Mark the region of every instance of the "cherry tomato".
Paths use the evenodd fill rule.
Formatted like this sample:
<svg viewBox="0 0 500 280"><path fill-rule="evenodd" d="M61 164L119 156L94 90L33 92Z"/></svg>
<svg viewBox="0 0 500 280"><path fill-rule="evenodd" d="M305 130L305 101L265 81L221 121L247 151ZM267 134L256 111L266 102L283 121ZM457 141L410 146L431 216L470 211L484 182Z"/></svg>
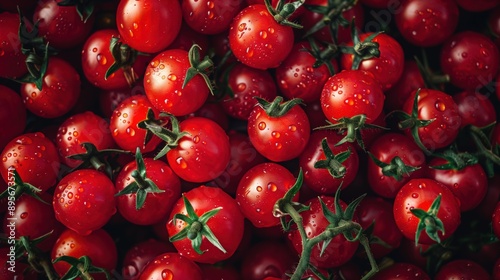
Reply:
<svg viewBox="0 0 500 280"><path fill-rule="evenodd" d="M177 253L165 253L157 256L146 265L140 276L139 280L165 280L163 279L182 280L186 279L195 280L202 280L202 270L196 263Z"/></svg>
<svg viewBox="0 0 500 280"><path fill-rule="evenodd" d="M497 116L494 105L488 97L478 92L470 91L463 91L463 92L453 95L453 98L457 105L462 121L461 127L468 125L473 125L479 127L484 127L493 123L497 120Z"/></svg>
<svg viewBox="0 0 500 280"><path fill-rule="evenodd" d="M134 280L138 280L142 271L147 264L152 260L159 255L169 252L175 252L175 250L171 244L156 240L157 239L148 239L138 243L128 249L124 257L123 261L122 270L122 274L125 279Z"/></svg>
<svg viewBox="0 0 500 280"><path fill-rule="evenodd" d="M29 73L25 63L26 55L21 52L21 43L18 35L20 22L19 16L17 13L3 12L0 15L0 25L3 27L0 31L0 77L7 78L21 78L24 74Z"/></svg>
<svg viewBox="0 0 500 280"><path fill-rule="evenodd" d="M458 259L447 263L442 266L437 273L434 278L436 280L466 279L490 279L490 274L479 264L473 261L464 259Z"/></svg>
<svg viewBox="0 0 500 280"><path fill-rule="evenodd" d="M21 134L24 130L26 126L27 115L25 107L20 96L13 90L5 86L0 85L0 121L3 125L2 133L0 135L0 149L3 149L8 142L15 137Z"/></svg>
<svg viewBox="0 0 500 280"><path fill-rule="evenodd" d="M183 0L181 3L183 19L188 25L196 31L202 34L216 34L224 31L229 28L230 23L243 6L243 0L231 1L217 0L213 1L201 0L203 1L191 0Z"/></svg>
<svg viewBox="0 0 500 280"><path fill-rule="evenodd" d="M165 49L171 44L179 32L182 21L182 13L181 6L179 1L163 0L159 1L147 0L139 3L133 0L124 0L119 2L116 13L116 22L120 36L126 44L138 51L148 53L156 53ZM168 24L168 28L165 28L166 24Z"/></svg>
<svg viewBox="0 0 500 280"><path fill-rule="evenodd" d="M101 172L91 169L75 170L62 178L55 189L53 200L53 205L56 218L67 227L82 235L88 235L105 225L116 211L116 205L114 196L115 192L113 182Z"/></svg>
<svg viewBox="0 0 500 280"><path fill-rule="evenodd" d="M408 263L397 262L388 267L383 269L379 272L373 277L370 279L379 280L414 280L412 279L430 280L431 279L427 273L422 269L412 264Z"/></svg>
<svg viewBox="0 0 500 280"><path fill-rule="evenodd" d="M396 110L402 110L403 105L410 95L411 93L420 88L424 88L425 84L417 64L415 60L406 60L404 63L404 67L403 72L399 80L388 90L384 92L385 96L385 109L389 112Z"/></svg>

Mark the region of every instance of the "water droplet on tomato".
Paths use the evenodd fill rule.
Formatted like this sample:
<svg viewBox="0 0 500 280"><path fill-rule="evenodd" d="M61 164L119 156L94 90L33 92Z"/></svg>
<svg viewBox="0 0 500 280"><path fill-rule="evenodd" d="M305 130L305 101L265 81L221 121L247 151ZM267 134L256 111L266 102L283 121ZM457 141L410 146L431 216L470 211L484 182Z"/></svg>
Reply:
<svg viewBox="0 0 500 280"><path fill-rule="evenodd" d="M200 141L200 137L197 135L195 136L194 136L192 140L194 143L198 143Z"/></svg>
<svg viewBox="0 0 500 280"><path fill-rule="evenodd" d="M261 186L257 186L256 188L257 192L261 192L262 191L262 187Z"/></svg>
<svg viewBox="0 0 500 280"><path fill-rule="evenodd" d="M446 105L442 102L438 100L437 102L436 100L435 107L436 109L442 112L446 110Z"/></svg>
<svg viewBox="0 0 500 280"><path fill-rule="evenodd" d="M294 125L290 125L288 128L290 131L295 132L297 129L298 128Z"/></svg>
<svg viewBox="0 0 500 280"><path fill-rule="evenodd" d="M246 23L241 23L238 27L238 31L240 31L241 33L241 31L245 30L246 26Z"/></svg>
<svg viewBox="0 0 500 280"><path fill-rule="evenodd" d="M460 55L464 58L467 58L468 56L469 55L465 52L464 52Z"/></svg>
<svg viewBox="0 0 500 280"><path fill-rule="evenodd" d="M418 198L419 197L418 193L414 193L410 196L412 196L412 198Z"/></svg>
<svg viewBox="0 0 500 280"><path fill-rule="evenodd" d="M266 123L264 122L260 122L258 125L258 127L260 130L264 130L266 127Z"/></svg>
<svg viewBox="0 0 500 280"><path fill-rule="evenodd" d="M249 46L246 50L247 57L249 58L253 57L254 53L253 48L252 50Z"/></svg>
<svg viewBox="0 0 500 280"><path fill-rule="evenodd" d="M280 138L280 136L281 136L279 132L275 131L274 131L271 133L272 137L276 138Z"/></svg>
<svg viewBox="0 0 500 280"><path fill-rule="evenodd" d="M260 31L259 34L262 39L266 39L268 35L266 31Z"/></svg>
<svg viewBox="0 0 500 280"><path fill-rule="evenodd" d="M70 191L67 195L68 199L72 199L73 197L73 193L71 192Z"/></svg>
<svg viewBox="0 0 500 280"><path fill-rule="evenodd" d="M181 167L179 168L185 169L187 168L187 164L185 160L181 157L179 157L176 159L176 163Z"/></svg>
<svg viewBox="0 0 500 280"><path fill-rule="evenodd" d="M169 74L167 77L168 79L172 81L176 81L177 80L177 76L173 74Z"/></svg>
<svg viewBox="0 0 500 280"><path fill-rule="evenodd" d="M20 218L22 219L26 219L28 216L29 215L28 212L23 212L22 214L21 212Z"/></svg>
<svg viewBox="0 0 500 280"><path fill-rule="evenodd" d="M344 103L348 105L353 106L354 104L354 100L351 98L349 98L345 100Z"/></svg>
<svg viewBox="0 0 500 280"><path fill-rule="evenodd" d="M97 52L98 50L98 49L94 47L92 50L92 52Z"/></svg>
<svg viewBox="0 0 500 280"><path fill-rule="evenodd" d="M96 58L99 63L99 64L104 65L108 64L107 63L107 59L104 55L100 54L99 53L96 57Z"/></svg>
<svg viewBox="0 0 500 280"><path fill-rule="evenodd" d="M282 149L282 144L280 143L276 143L275 145L278 150Z"/></svg>
<svg viewBox="0 0 500 280"><path fill-rule="evenodd" d="M276 184L272 182L270 182L270 184L269 182L267 186L268 190L269 190L273 192L277 191L278 188Z"/></svg>
<svg viewBox="0 0 500 280"><path fill-rule="evenodd" d="M133 27L134 29L138 29L138 24L134 22L133 25Z"/></svg>
<svg viewBox="0 0 500 280"><path fill-rule="evenodd" d="M161 275L162 279L165 280L172 280L174 276L172 271L168 269L164 269L163 271L162 269Z"/></svg>
<svg viewBox="0 0 500 280"><path fill-rule="evenodd" d="M241 92L245 90L246 88L246 84L244 83L239 83L237 86L237 90Z"/></svg>

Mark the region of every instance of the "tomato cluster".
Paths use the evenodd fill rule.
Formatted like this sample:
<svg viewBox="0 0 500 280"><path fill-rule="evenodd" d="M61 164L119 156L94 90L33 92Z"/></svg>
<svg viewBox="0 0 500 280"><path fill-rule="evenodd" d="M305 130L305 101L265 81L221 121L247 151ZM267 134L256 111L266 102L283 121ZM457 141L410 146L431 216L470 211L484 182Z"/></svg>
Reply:
<svg viewBox="0 0 500 280"><path fill-rule="evenodd" d="M500 105L500 3L496 0L295 0L142 0L76 1L68 0L0 1L0 215L3 224L0 239L0 279L379 279L500 279L500 124L496 123Z"/></svg>

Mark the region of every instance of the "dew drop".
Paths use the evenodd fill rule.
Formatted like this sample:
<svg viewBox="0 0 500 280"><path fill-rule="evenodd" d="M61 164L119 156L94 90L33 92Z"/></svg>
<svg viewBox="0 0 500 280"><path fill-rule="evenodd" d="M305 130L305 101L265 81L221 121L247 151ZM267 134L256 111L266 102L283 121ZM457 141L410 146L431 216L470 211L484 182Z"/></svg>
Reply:
<svg viewBox="0 0 500 280"><path fill-rule="evenodd" d="M161 274L162 280L172 280L174 276L172 271L168 269L163 269L165 270L162 270Z"/></svg>
<svg viewBox="0 0 500 280"><path fill-rule="evenodd" d="M246 84L244 83L239 83L237 86L237 90L241 92L245 90L246 88Z"/></svg>
<svg viewBox="0 0 500 280"><path fill-rule="evenodd" d="M67 195L68 199L72 199L73 197L73 193L71 192L70 191Z"/></svg>
<svg viewBox="0 0 500 280"><path fill-rule="evenodd" d="M240 31L241 33L241 31L245 30L246 26L246 23L241 23L238 27L238 31Z"/></svg>
<svg viewBox="0 0 500 280"><path fill-rule="evenodd" d="M194 143L198 143L200 140L199 136L197 135L195 136L194 136L192 140Z"/></svg>
<svg viewBox="0 0 500 280"><path fill-rule="evenodd" d="M419 197L418 193L414 193L410 196L412 196L412 198L418 198Z"/></svg>
<svg viewBox="0 0 500 280"><path fill-rule="evenodd" d="M176 159L176 163L181 167L179 168L185 169L187 168L187 164L185 160L181 157L179 157Z"/></svg>
<svg viewBox="0 0 500 280"><path fill-rule="evenodd" d="M298 128L294 125L290 125L288 128L290 131L295 132L297 129Z"/></svg>
<svg viewBox="0 0 500 280"><path fill-rule="evenodd" d="M281 136L279 132L275 131L274 130L271 134L273 138L280 138L280 136Z"/></svg>
<svg viewBox="0 0 500 280"><path fill-rule="evenodd" d="M256 188L257 192L261 192L262 191L262 187L261 186L257 186Z"/></svg>
<svg viewBox="0 0 500 280"><path fill-rule="evenodd" d="M28 212L23 212L22 214L21 212L20 218L22 219L26 219L28 216L29 215Z"/></svg>
<svg viewBox="0 0 500 280"><path fill-rule="evenodd" d="M260 122L258 125L258 127L260 130L264 130L266 127L266 123L264 122Z"/></svg>
<svg viewBox="0 0 500 280"><path fill-rule="evenodd" d="M262 39L266 39L268 35L266 31L261 31L259 34Z"/></svg>
<svg viewBox="0 0 500 280"><path fill-rule="evenodd" d="M177 80L177 76L173 74L169 74L167 77L168 79L172 81L176 81Z"/></svg>
<svg viewBox="0 0 500 280"><path fill-rule="evenodd" d="M443 102L439 101L436 101L435 106L436 109L442 112L446 110L446 106Z"/></svg>
<svg viewBox="0 0 500 280"><path fill-rule="evenodd" d="M276 184L272 182L270 182L270 184L269 182L267 186L268 190L269 190L273 192L277 191L278 188Z"/></svg>
<svg viewBox="0 0 500 280"><path fill-rule="evenodd" d="M96 57L96 58L99 63L99 64L104 65L108 64L107 63L107 59L104 55L100 54L99 53Z"/></svg>

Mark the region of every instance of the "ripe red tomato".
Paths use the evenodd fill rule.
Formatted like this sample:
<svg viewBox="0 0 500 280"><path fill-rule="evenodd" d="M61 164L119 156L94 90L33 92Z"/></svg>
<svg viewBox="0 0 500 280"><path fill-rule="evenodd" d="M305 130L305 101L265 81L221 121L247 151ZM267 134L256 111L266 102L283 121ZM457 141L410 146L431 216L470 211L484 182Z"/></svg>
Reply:
<svg viewBox="0 0 500 280"><path fill-rule="evenodd" d="M79 97L81 89L81 83L79 74L71 64L57 57L50 57L48 63L47 68L42 85L42 90L39 90L34 83L24 83L21 87L21 95L26 108L35 115L45 118L54 118L59 117L69 112L75 105Z"/></svg>
<svg viewBox="0 0 500 280"><path fill-rule="evenodd" d="M478 92L472 91L463 91L452 96L457 105L462 121L461 127L463 128L467 125L473 125L479 127L484 127L493 123L497 120L497 116L495 108L491 100L485 95Z"/></svg>
<svg viewBox="0 0 500 280"><path fill-rule="evenodd" d="M83 43L90 33L95 20L95 13L92 13L85 21L81 19L80 15L78 14L76 6L63 6L57 5L63 0L43 0L38 3L33 14L33 22L38 22L38 27L39 35L44 37L45 40L53 47L57 49L68 49L78 46Z"/></svg>
<svg viewBox="0 0 500 280"><path fill-rule="evenodd" d="M269 12L266 6L261 4L256 4L248 6L239 12L230 24L229 35L229 42L231 50L237 59L248 66L264 70L270 68L277 68L292 50L294 39L294 35L292 27L279 24Z"/></svg>
<svg viewBox="0 0 500 280"><path fill-rule="evenodd" d="M195 280L202 280L203 276L201 268L196 263L177 253L164 253L157 256L146 265L140 276L139 280L162 280L166 279L177 280L182 280L186 279Z"/></svg>
<svg viewBox="0 0 500 280"><path fill-rule="evenodd" d="M323 88L320 99L322 109L328 121L336 123L338 119L347 117L348 118L361 114L365 114L367 118L365 123L370 123L376 120L382 111L385 98L381 87L378 82L370 72L359 70L345 70L334 75L328 79Z"/></svg>
<svg viewBox="0 0 500 280"><path fill-rule="evenodd" d="M395 14L396 26L403 37L409 42L414 45L422 47L436 46L442 43L453 34L458 24L459 16L459 10L455 1L451 0L440 0L431 2L423 0L408 0L400 3L401 5Z"/></svg>
<svg viewBox="0 0 500 280"><path fill-rule="evenodd" d="M52 250L51 255L52 261L59 257L64 256L79 258L83 256L87 256L91 259L92 265L108 270L110 272L115 269L118 257L116 245L109 233L102 229L97 230L88 235L81 235L67 228L58 238ZM63 261L54 263L54 268L59 276L63 276L70 268L69 264ZM106 279L103 273L91 273L95 280Z"/></svg>
<svg viewBox="0 0 500 280"><path fill-rule="evenodd" d="M204 0L200 1L196 0L183 0L181 3L182 13L184 21L194 30L202 34L215 34L220 33L228 29L230 24L233 19L243 6L244 2L243 0L230 1L220 0Z"/></svg>
<svg viewBox="0 0 500 280"><path fill-rule="evenodd" d="M473 261L465 259L458 259L449 262L443 265L439 270L435 276L434 280L440 280L463 279L491 279L489 273L479 264Z"/></svg>
<svg viewBox="0 0 500 280"><path fill-rule="evenodd" d="M310 258L310 264L316 267L328 269L329 268L338 267L348 262L354 255L359 245L358 241L353 242L349 241L341 234L333 237L323 253L321 255L321 243L317 246L313 247ZM304 228L308 238L313 238L323 232L331 223L325 218L319 199L320 198L313 198L304 203L305 205L309 205L309 209L305 211L301 212ZM302 243L300 235L296 227L288 234L292 246L299 255L302 250ZM320 196L321 200L325 203L329 210L335 213L335 198L328 196ZM348 205L339 199L340 206L344 211ZM358 220L357 215L356 213L352 221L357 222Z"/></svg>
<svg viewBox="0 0 500 280"><path fill-rule="evenodd" d="M416 279L425 280L429 280L431 279L427 273L422 269L410 263L397 262L383 269L379 272L373 277L370 279L377 280L411 280Z"/></svg>
<svg viewBox="0 0 500 280"><path fill-rule="evenodd" d="M21 45L20 38L18 37L20 21L19 15L17 13L3 12L0 15L0 25L3 27L0 31L0 77L7 78L19 78L28 72L25 62L27 56L21 52Z"/></svg>
<svg viewBox="0 0 500 280"><path fill-rule="evenodd" d="M239 184L236 194L236 199L244 216L256 227L270 227L279 225L280 221L272 213L274 205L278 199L282 198L285 194L295 183L295 178L291 172L282 165L275 163L263 163L255 166L246 172ZM294 201L298 201L298 195L295 195Z"/></svg>
<svg viewBox="0 0 500 280"><path fill-rule="evenodd" d="M116 211L115 199L114 195L115 191L112 181L101 172L91 169L84 169L71 172L60 180L54 192L53 205L56 218L67 227L82 235L88 235L105 225Z"/></svg>
<svg viewBox="0 0 500 280"><path fill-rule="evenodd" d="M415 241L420 222L431 226L429 230L422 230L417 243L428 244L435 244L438 240L442 241L446 239L454 233L461 221L460 206L460 202L448 187L434 180L430 179L419 178L411 180L402 187L394 199L393 215L397 225L405 237ZM420 209L427 212L432 212L431 207L438 197L441 197L439 207L433 209L435 213L428 213L431 217L427 216L422 220L411 211L415 209ZM443 224L440 229L439 220ZM432 239L428 234L433 235Z"/></svg>
<svg viewBox="0 0 500 280"><path fill-rule="evenodd" d="M247 130L250 141L258 152L271 161L280 162L290 160L299 156L305 148L310 136L310 124L306 114L299 104L292 105L293 100L281 104L282 98L278 98L270 103L266 101L255 106L248 117ZM284 112L278 109L274 111L272 103L283 107L293 105L288 111Z"/></svg>
<svg viewBox="0 0 500 280"><path fill-rule="evenodd" d="M370 41L378 44L378 49L380 53L378 57L373 57L368 59L362 60L357 69L364 70L370 72L379 83L383 91L385 91L391 88L399 79L403 73L404 65L404 54L401 45L392 37L384 33L379 33ZM347 53L343 53L340 58L340 64L342 69L352 69L354 58L355 60L355 55ZM364 33L359 36L359 40L362 42L374 34L372 33ZM353 44L352 39L347 46L352 46Z"/></svg>
<svg viewBox="0 0 500 280"><path fill-rule="evenodd" d="M178 241L172 241L179 254L191 260L202 263L208 263L212 264L227 259L232 256L238 247L242 239L244 230L244 218L235 200L221 189L214 187L209 187L202 185L183 194L183 198L178 200L171 212L169 220L166 226L169 236L171 240L176 235L187 230L194 234L198 240L199 249L202 253L197 252L195 248L193 236L188 234ZM198 217L194 217L186 205L183 199L187 199L191 205L194 213ZM179 213L193 219L193 223L188 222L184 219L178 217ZM216 237L222 249L215 245L208 237ZM215 209L219 209L215 214L207 219L202 217L206 216ZM206 232L211 231L211 236Z"/></svg>
<svg viewBox="0 0 500 280"><path fill-rule="evenodd" d="M191 66L190 58L188 56L188 51L177 49L169 49L155 56L151 61L146 69L144 81L144 87L146 95L156 109L163 112L167 112L176 116L182 116L192 113L201 107L205 102L208 97L209 89L205 81L200 75L196 75L184 85L188 70Z"/></svg>
<svg viewBox="0 0 500 280"><path fill-rule="evenodd" d="M59 127L56 142L58 150L63 162L71 168L78 166L82 161L67 158L71 155L86 153L86 149L81 145L84 143L92 143L99 150L114 148L115 144L109 128L108 122L101 117L87 110L86 112L74 115L64 121Z"/></svg>
<svg viewBox="0 0 500 280"><path fill-rule="evenodd" d="M171 244L156 240L157 239L148 239L138 243L129 248L125 254L123 261L122 268L122 275L125 279L134 280L138 280L143 270L148 263L156 257L162 254L169 252L175 252L175 250Z"/></svg>
<svg viewBox="0 0 500 280"><path fill-rule="evenodd" d="M385 96L385 109L389 112L396 110L402 110L403 105L410 95L411 93L420 88L424 88L425 84L417 64L415 60L406 60L404 63L404 67L403 72L399 80L388 90L384 92Z"/></svg>
<svg viewBox="0 0 500 280"><path fill-rule="evenodd" d="M43 191L47 190L56 184L57 178L59 172L60 166L59 156L55 144L47 138L43 133L36 132L34 133L26 133L12 139L4 148L1 154L2 160L0 167L1 174L5 182L9 183L12 179L12 168L14 168L25 183L29 183Z"/></svg>
<svg viewBox="0 0 500 280"><path fill-rule="evenodd" d="M116 12L116 23L120 36L125 43L137 51L148 53L157 53L167 48L173 41L179 32L182 21L182 11L179 1L165 0L156 1L150 0L139 2L132 0L124 0L119 2ZM168 28L165 28L165 24L168 24Z"/></svg>
<svg viewBox="0 0 500 280"><path fill-rule="evenodd" d="M2 132L0 135L0 149L4 150L3 149L8 142L15 137L21 134L24 130L26 126L27 115L25 107L20 96L13 90L5 86L0 85L0 121L3 127Z"/></svg>
<svg viewBox="0 0 500 280"><path fill-rule="evenodd" d="M495 78L499 70L499 66L498 62L500 58L499 50L492 40L478 32L468 31L464 31L455 34L446 40L441 48L440 59L440 65L443 72L448 75L452 84L462 89L477 90L485 86Z"/></svg>
<svg viewBox="0 0 500 280"><path fill-rule="evenodd" d="M143 225L151 225L160 222L163 218L169 214L174 204L180 196L181 192L181 181L165 162L144 157L143 162L145 169L141 170L143 167L138 165L136 160L125 165L118 175L115 181L116 192L121 192L131 184L136 184L139 189L129 193L118 196L116 200L118 210L125 219L134 224ZM146 191L144 203L137 210L137 200L139 200L141 190ZM150 185L145 179L151 180L161 192L155 193L151 192ZM145 178L142 177L142 171L146 173Z"/></svg>

